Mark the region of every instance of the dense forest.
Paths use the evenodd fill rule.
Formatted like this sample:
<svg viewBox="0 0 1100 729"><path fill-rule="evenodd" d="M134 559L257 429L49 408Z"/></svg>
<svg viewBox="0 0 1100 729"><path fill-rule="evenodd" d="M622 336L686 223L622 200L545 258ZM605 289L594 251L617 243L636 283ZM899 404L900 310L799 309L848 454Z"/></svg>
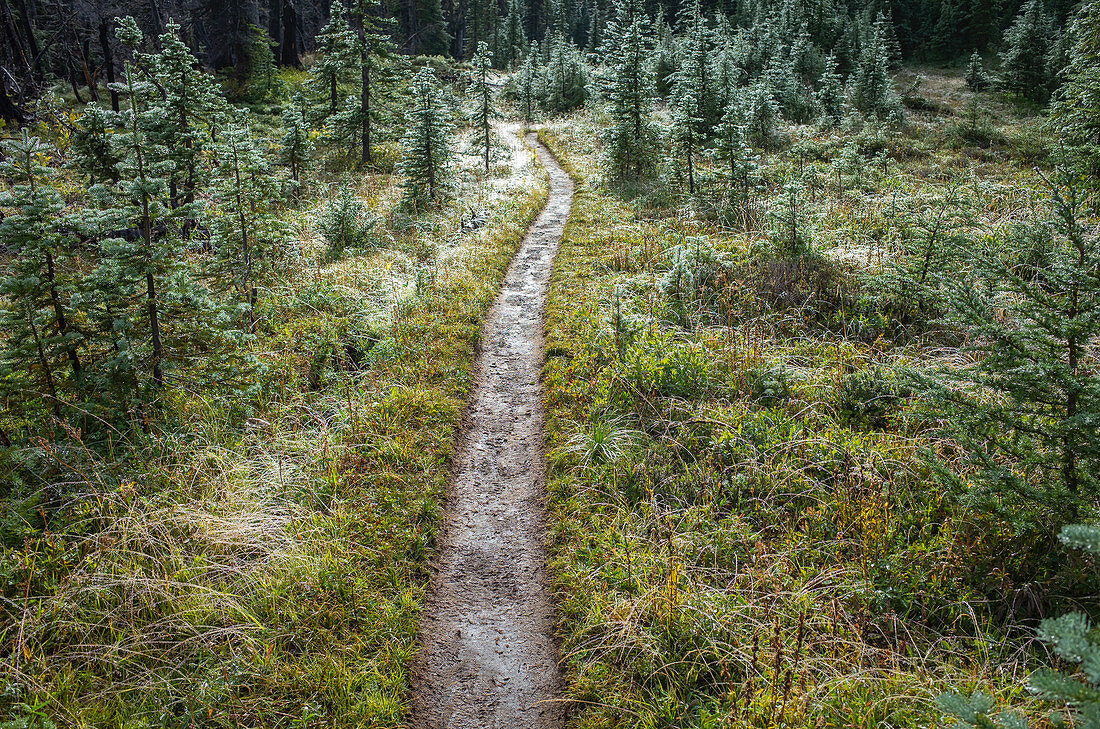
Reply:
<svg viewBox="0 0 1100 729"><path fill-rule="evenodd" d="M537 414L544 473L500 461L511 432L496 431L482 460L534 485L546 549L535 584L553 607L553 713L531 724L495 698L491 726L650 727L1100 727L1100 295L1100 0L0 0L0 729L75 727L442 727L426 709L441 557L464 523L452 488L486 414L476 394L522 370L493 346L528 338L541 391L492 415ZM552 237L557 257L538 293L538 337L498 322L503 303L528 300L510 288ZM503 612L525 611L522 594L482 552L460 569L505 582Z"/></svg>

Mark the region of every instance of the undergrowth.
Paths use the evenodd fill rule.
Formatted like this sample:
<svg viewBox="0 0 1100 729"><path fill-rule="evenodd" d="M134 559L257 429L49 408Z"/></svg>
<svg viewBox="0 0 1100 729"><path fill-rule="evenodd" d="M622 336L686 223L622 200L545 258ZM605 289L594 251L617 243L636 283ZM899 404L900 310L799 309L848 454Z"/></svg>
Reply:
<svg viewBox="0 0 1100 729"><path fill-rule="evenodd" d="M577 178L577 194L556 264L549 301L546 379L551 471L552 566L575 727L841 727L934 726L941 720L935 697L944 690L973 687L1025 707L1033 705L1019 687L1038 655L1032 626L1062 598L1026 578L1043 571L1020 561L1009 525L965 509L934 479L927 452L946 447L911 412L917 395L908 371L957 358L952 333L940 330L934 286L911 287L929 261L949 271L953 234L1025 215L1028 203L1018 189L1028 174L1009 161L997 165L948 151L956 142L929 132L948 122L918 122L907 134L888 136L871 128L845 138L800 128L788 149L767 156L758 194L718 216L705 191L694 198L672 194L660 179L622 191L602 177L591 115L581 114L549 125L539 135ZM804 245L794 248L768 219L783 212L785 186L793 177L802 185L796 212ZM965 192L943 170L943 155L959 168ZM952 194L965 194L971 215L961 215Z"/></svg>

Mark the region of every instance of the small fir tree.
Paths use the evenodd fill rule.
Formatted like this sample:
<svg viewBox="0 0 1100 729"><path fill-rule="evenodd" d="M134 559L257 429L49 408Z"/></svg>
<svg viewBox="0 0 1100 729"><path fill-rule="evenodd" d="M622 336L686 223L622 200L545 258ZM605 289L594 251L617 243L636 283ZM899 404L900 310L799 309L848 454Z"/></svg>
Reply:
<svg viewBox="0 0 1100 729"><path fill-rule="evenodd" d="M991 85L991 80L985 68L980 54L975 50L970 57L964 77L968 88L975 92L979 92L987 90Z"/></svg>
<svg viewBox="0 0 1100 729"><path fill-rule="evenodd" d="M441 93L436 87L434 76L430 68L425 67L416 75L412 88L411 108L408 112L400 171L405 177L406 202L414 209L419 209L434 202L441 197L445 179L446 166L451 154L451 126L440 99Z"/></svg>
<svg viewBox="0 0 1100 729"><path fill-rule="evenodd" d="M742 109L734 102L729 107L715 130L713 157L731 205L744 204L748 202L758 174L758 157L748 143L742 117Z"/></svg>
<svg viewBox="0 0 1100 729"><path fill-rule="evenodd" d="M695 159L702 142L699 130L703 123L698 86L699 77L693 68L693 62L689 60L673 77L673 84L671 108L671 139L673 146L673 157L680 162L688 183L689 194L694 195L696 190L695 167Z"/></svg>
<svg viewBox="0 0 1100 729"><path fill-rule="evenodd" d="M279 152L279 163L289 168L292 179L295 183L299 183L302 172L310 167L314 150L314 144L310 134L310 130L302 113L298 108L288 107L282 113L283 134Z"/></svg>
<svg viewBox="0 0 1100 729"><path fill-rule="evenodd" d="M550 54L547 69L545 107L551 112L567 112L582 106L586 100L588 79L584 65L574 48L569 44L561 34L556 34L550 45Z"/></svg>
<svg viewBox="0 0 1100 729"><path fill-rule="evenodd" d="M222 139L214 150L218 163L215 173L213 192L214 209L211 222L211 237L218 255L218 269L224 280L246 308L249 329L255 331L257 319L258 286L268 278L272 259L281 247L284 231L278 216L278 183L267 162L254 143L246 115L226 127Z"/></svg>
<svg viewBox="0 0 1100 729"><path fill-rule="evenodd" d="M1087 354L1100 339L1100 239L1088 228L1081 212L1087 200L1068 171L1062 170L1059 183L1048 182L1053 216L1047 228L1024 229L1020 235L1025 246L1043 250L1043 263L1018 264L1002 252L970 246L971 274L952 280L947 295L947 323L968 334L965 349L974 356L970 365L948 373L942 386L935 390L935 401L970 468L965 479L944 471L943 478L961 489L968 505L1005 517L1022 534L1037 538L1042 545L1055 528L1092 515L1100 489L1100 439L1096 433L1100 415L1100 383L1086 363Z"/></svg>
<svg viewBox="0 0 1100 729"><path fill-rule="evenodd" d="M0 172L12 183L9 191L0 195L0 206L9 211L0 223L0 244L14 253L14 258L0 282L0 321L6 335L4 348L0 354L0 371L11 375L0 379L0 383L7 382L12 389L6 395L20 401L27 400L27 393L37 393L46 398L53 413L60 418L63 376L60 372L62 362L67 360L74 383L81 379L82 365L77 349L81 338L71 325L70 301L73 293L72 286L66 279L66 258L62 241L62 217L64 203L59 193L48 182L53 172L41 162L48 149L41 141L24 133L22 137L2 143L5 161L0 164Z"/></svg>
<svg viewBox="0 0 1100 729"><path fill-rule="evenodd" d="M491 130L492 120L495 114L492 104L492 89L488 79L490 65L489 48L487 42L481 41L478 45L477 51L473 60L473 73L471 93L475 104L472 122L475 132L476 142L480 149L480 154L483 158L484 172L487 176L490 169L491 143Z"/></svg>
<svg viewBox="0 0 1100 729"><path fill-rule="evenodd" d="M71 166L86 175L90 184L118 181L119 175L118 169L121 159L111 140L113 133L112 129L116 121L115 115L96 104L89 104L84 109L77 121L72 137Z"/></svg>
<svg viewBox="0 0 1100 729"><path fill-rule="evenodd" d="M892 78L889 72L890 56L882 22L875 22L860 54L859 61L851 80L851 91L852 105L865 116L895 123L899 123L904 119L900 100L893 88Z"/></svg>
<svg viewBox="0 0 1100 729"><path fill-rule="evenodd" d="M254 25L250 29L247 51L249 63L248 88L251 95L255 100L262 101L268 99L275 93L277 77L277 67L274 50L279 44L273 41L266 30Z"/></svg>
<svg viewBox="0 0 1100 729"><path fill-rule="evenodd" d="M536 64L537 54L537 44L532 41L522 67L518 75L518 90L525 123L529 123L533 120L535 107L538 99L538 69Z"/></svg>
<svg viewBox="0 0 1100 729"><path fill-rule="evenodd" d="M839 124L844 114L844 92L842 80L837 68L837 62L835 56L831 54L824 59L822 74L818 82L818 88L815 95L820 116L819 121L827 128Z"/></svg>
<svg viewBox="0 0 1100 729"><path fill-rule="evenodd" d="M324 119L337 113L339 100L339 85L352 79L358 69L360 54L356 36L350 27L348 21L348 11L342 0L336 0L331 7L329 23L321 30L316 39L317 49L317 59L310 71L309 87L315 97L327 103L320 116Z"/></svg>
<svg viewBox="0 0 1100 729"><path fill-rule="evenodd" d="M653 168L659 147L659 136L650 118L653 82L645 29L648 24L643 16L632 7L628 1L619 4L616 17L605 30L605 38L616 39L606 50L607 63L601 78L601 90L609 108L611 123L601 136L609 165L615 178L622 181L632 177L641 177Z"/></svg>
<svg viewBox="0 0 1100 729"><path fill-rule="evenodd" d="M776 146L779 140L778 127L780 114L779 107L767 85L759 82L743 90L739 100L740 111L743 125L750 143L759 148L767 149Z"/></svg>

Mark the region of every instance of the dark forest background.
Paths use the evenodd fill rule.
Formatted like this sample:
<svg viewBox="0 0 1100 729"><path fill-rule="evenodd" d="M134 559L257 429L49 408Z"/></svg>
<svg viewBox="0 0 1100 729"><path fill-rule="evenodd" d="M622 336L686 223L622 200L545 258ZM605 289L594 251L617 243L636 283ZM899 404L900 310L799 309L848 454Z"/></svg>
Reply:
<svg viewBox="0 0 1100 729"><path fill-rule="evenodd" d="M0 112L10 121L49 77L66 80L78 94L94 95L96 86L120 73L114 27L116 17L132 15L148 38L157 38L171 19L180 24L184 39L206 66L216 69L230 69L243 78L250 72L250 45L257 29L265 29L281 66L300 65L303 56L314 51L317 33L330 21L331 0L136 0L104 1L0 0L0 92ZM762 0L707 0L700 5L707 15L721 14L735 27L747 26L766 14L804 19L815 39L843 41L861 19L873 19L880 12L891 19L903 58L923 61L948 60L996 46L1024 3L1019 0L788 0L780 4ZM542 40L556 27L580 49L597 50L614 10L606 0L387 0L355 8L378 18L390 18L394 43L402 53L471 58L479 40L495 47L507 42L503 36L520 32L526 40ZM679 15L679 3L672 0L648 0L643 4L648 17L674 22ZM1045 9L1056 37L1073 7L1071 0L1046 0Z"/></svg>

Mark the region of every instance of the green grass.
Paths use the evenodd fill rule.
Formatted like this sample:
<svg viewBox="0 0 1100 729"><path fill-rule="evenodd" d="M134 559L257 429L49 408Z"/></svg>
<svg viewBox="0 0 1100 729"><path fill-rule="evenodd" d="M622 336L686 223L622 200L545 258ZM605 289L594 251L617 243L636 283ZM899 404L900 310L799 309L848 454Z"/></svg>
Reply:
<svg viewBox="0 0 1100 729"><path fill-rule="evenodd" d="M1032 631L1005 609L1028 568L1011 562L1011 528L965 510L934 480L921 451L941 445L909 413L913 403L904 370L952 357L949 344L889 286L894 263L903 259L898 234L910 235L927 206L963 179L968 217L952 223L976 231L1023 212L1031 175L1007 154L994 161L958 150L930 111L898 136L873 131L842 136L798 128L790 147L764 158L764 188L735 219L707 216L706 191L697 200L642 183L624 197L599 173L598 120L584 114L552 124L539 134L579 180L575 204L555 268L549 304L546 379L551 470L552 564L575 727L836 727L935 726L941 719L933 698L942 691L977 687L1027 707L1021 680L1040 660L1031 647ZM809 186L801 211L813 252L795 259L777 252L769 223L785 180L794 176ZM844 146L853 144L867 163L858 178L838 165Z"/></svg>
<svg viewBox="0 0 1100 729"><path fill-rule="evenodd" d="M377 218L381 249L356 251L331 262L314 230L316 197L285 211L298 239L261 303L261 332L249 346L262 365L262 393L256 402L227 402L216 392L171 392L160 418L130 432L108 452L84 446L76 432L61 443L9 451L28 475L39 464L58 487L30 485L20 502L4 501L8 515L0 561L0 666L0 719L44 716L65 727L207 726L212 727L392 727L404 725L418 625L455 436L470 389L481 324L526 229L548 198L545 175L528 173L509 183L503 166L492 173L505 194L488 195L482 177L461 167L457 197L432 215L412 220L396 211L396 180L386 175L365 175L355 193ZM489 222L475 233L459 232L460 199L484 198ZM324 195L323 175L310 195Z"/></svg>

